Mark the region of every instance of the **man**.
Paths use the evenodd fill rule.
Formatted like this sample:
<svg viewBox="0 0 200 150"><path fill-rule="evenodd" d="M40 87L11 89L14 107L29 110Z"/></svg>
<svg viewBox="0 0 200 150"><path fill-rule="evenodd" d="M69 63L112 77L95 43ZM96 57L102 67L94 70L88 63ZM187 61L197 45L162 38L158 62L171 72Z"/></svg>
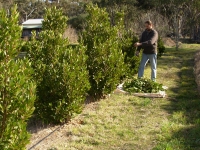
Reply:
<svg viewBox="0 0 200 150"><path fill-rule="evenodd" d="M141 60L138 73L138 78L142 78L144 74L144 69L149 59L151 66L151 79L154 81L156 81L156 77L157 59L157 46L158 34L156 30L154 28L153 30L153 25L151 21L146 21L145 24L145 30L142 34L141 38L140 38L139 42L135 43L134 46L138 48L136 52L136 55L139 56L140 50L143 49L142 59Z"/></svg>

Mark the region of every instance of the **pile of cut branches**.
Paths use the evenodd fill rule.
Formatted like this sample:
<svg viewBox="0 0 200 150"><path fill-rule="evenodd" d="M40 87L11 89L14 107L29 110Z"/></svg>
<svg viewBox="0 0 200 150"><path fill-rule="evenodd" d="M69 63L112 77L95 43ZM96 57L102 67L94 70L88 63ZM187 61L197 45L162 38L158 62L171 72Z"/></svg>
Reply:
<svg viewBox="0 0 200 150"><path fill-rule="evenodd" d="M130 93L156 93L160 91L164 91L163 86L162 84L158 83L146 78L142 78L136 79L138 78L134 78L132 79L128 79L123 85L123 90Z"/></svg>

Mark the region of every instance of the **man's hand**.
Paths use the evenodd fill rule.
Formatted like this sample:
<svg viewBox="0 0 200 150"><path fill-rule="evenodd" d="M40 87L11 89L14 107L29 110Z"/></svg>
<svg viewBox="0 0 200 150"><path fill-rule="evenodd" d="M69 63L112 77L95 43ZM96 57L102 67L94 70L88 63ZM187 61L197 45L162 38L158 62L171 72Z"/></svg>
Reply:
<svg viewBox="0 0 200 150"><path fill-rule="evenodd" d="M139 56L140 52L141 51L136 51L135 55L138 56Z"/></svg>
<svg viewBox="0 0 200 150"><path fill-rule="evenodd" d="M133 45L136 47L141 46L143 44L138 42Z"/></svg>

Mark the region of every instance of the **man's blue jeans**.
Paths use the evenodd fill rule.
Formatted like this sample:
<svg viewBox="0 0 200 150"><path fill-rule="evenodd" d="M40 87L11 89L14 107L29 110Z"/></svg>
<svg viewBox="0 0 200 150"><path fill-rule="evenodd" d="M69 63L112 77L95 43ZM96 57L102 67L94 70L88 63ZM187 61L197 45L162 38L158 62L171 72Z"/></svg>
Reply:
<svg viewBox="0 0 200 150"><path fill-rule="evenodd" d="M157 66L157 54L144 54L143 52L142 57L139 68L138 74L138 78L139 78L143 77L144 73L144 69L149 59L151 66L151 78L154 82L156 80L157 68L156 70Z"/></svg>

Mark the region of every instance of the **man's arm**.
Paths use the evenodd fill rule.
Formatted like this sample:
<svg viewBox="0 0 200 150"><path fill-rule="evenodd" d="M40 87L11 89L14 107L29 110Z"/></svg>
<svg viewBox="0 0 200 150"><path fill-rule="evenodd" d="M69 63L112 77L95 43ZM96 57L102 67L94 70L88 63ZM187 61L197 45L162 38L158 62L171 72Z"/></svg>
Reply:
<svg viewBox="0 0 200 150"><path fill-rule="evenodd" d="M142 45L136 45L138 46L134 45L137 47L137 51L139 51L139 53L142 48ZM139 43L142 43L143 41L143 32L139 40Z"/></svg>
<svg viewBox="0 0 200 150"><path fill-rule="evenodd" d="M154 29L153 34L150 40L143 42L141 42L141 45L144 46L149 46L155 44L158 39L158 35L157 30L156 32Z"/></svg>

